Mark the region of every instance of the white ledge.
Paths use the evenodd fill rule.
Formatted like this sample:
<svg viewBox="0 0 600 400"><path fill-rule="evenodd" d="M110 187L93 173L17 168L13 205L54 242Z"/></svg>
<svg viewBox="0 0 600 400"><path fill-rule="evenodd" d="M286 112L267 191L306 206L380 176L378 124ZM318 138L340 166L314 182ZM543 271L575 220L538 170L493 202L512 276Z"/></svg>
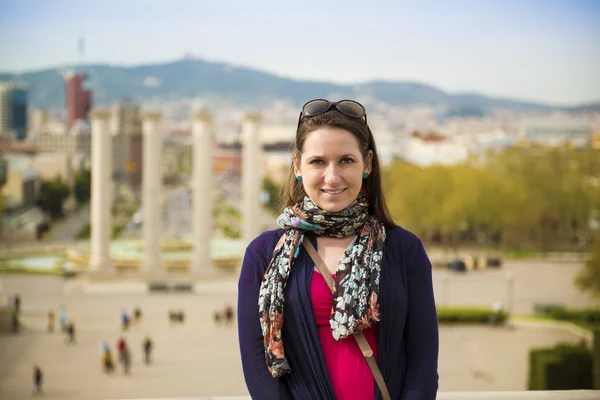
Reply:
<svg viewBox="0 0 600 400"><path fill-rule="evenodd" d="M486 392L439 392L436 400L535 400L600 400L600 391L596 390L570 390L566 391L508 391ZM239 396L237 397L198 397L150 399L134 399L137 400L252 400L247 396Z"/></svg>

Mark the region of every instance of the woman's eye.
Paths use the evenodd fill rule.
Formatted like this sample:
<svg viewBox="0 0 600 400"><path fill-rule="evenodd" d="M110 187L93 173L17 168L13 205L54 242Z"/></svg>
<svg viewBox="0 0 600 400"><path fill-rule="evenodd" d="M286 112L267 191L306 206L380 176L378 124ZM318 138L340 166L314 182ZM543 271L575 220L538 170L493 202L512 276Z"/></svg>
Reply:
<svg viewBox="0 0 600 400"><path fill-rule="evenodd" d="M317 159L313 160L312 160L308 163L311 164L320 164L324 161Z"/></svg>
<svg viewBox="0 0 600 400"><path fill-rule="evenodd" d="M342 158L342 163L353 163L354 161L353 159L349 158L344 158L343 160Z"/></svg>

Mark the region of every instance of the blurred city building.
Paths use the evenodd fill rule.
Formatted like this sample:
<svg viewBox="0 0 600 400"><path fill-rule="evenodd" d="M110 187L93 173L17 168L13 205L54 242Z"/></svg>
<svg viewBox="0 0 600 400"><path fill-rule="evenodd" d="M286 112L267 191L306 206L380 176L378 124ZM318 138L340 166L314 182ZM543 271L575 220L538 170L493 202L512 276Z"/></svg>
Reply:
<svg viewBox="0 0 600 400"><path fill-rule="evenodd" d="M88 77L84 74L70 72L65 76L67 119L67 127L71 129L77 120L89 121L89 115L92 105L92 95L91 91L85 89L85 82Z"/></svg>
<svg viewBox="0 0 600 400"><path fill-rule="evenodd" d="M4 82L0 84L0 136L11 139L15 139L20 141L25 139L27 134L28 114L28 89L27 84L15 82Z"/></svg>
<svg viewBox="0 0 600 400"><path fill-rule="evenodd" d="M0 238L4 237L3 236L4 230L3 224L4 206L4 196L2 193L2 189L6 183L8 171L8 163L4 156L2 151L0 148Z"/></svg>
<svg viewBox="0 0 600 400"><path fill-rule="evenodd" d="M522 120L519 129L519 140L525 144L539 144L549 146L560 146L569 143L576 147L583 147L589 145L592 138L593 131L590 122L582 119L562 118L526 118Z"/></svg>
<svg viewBox="0 0 600 400"><path fill-rule="evenodd" d="M435 132L423 132L415 131L410 134L410 138L406 141L399 152L400 157L405 161L420 166L427 166L433 164L454 164L465 161L469 155L469 148L460 137L448 137Z"/></svg>
<svg viewBox="0 0 600 400"><path fill-rule="evenodd" d="M142 150L143 142L141 110L139 104L129 98L124 98L111 107L109 121L109 131L112 136L112 151L113 177L118 181L130 183L131 187L137 190L141 187L143 154Z"/></svg>
<svg viewBox="0 0 600 400"><path fill-rule="evenodd" d="M6 182L2 188L2 195L4 199L4 210L10 210L27 209L35 206L37 185L37 173L30 166L30 156L22 154L6 154L4 157L7 164Z"/></svg>
<svg viewBox="0 0 600 400"><path fill-rule="evenodd" d="M36 134L40 132L43 127L50 121L50 114L47 110L39 109L34 109L29 113L30 119L29 118L28 137L35 137Z"/></svg>

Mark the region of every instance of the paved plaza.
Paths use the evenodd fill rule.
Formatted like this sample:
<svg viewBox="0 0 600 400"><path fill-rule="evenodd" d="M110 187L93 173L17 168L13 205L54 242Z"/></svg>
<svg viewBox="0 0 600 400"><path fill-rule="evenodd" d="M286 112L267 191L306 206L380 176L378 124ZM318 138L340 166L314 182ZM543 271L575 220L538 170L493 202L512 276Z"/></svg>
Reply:
<svg viewBox="0 0 600 400"><path fill-rule="evenodd" d="M25 311L23 332L16 335L4 334L0 336L0 399L14 400L31 398L33 364L39 364L44 371L45 399L73 400L210 396L238 396L247 394L240 365L236 326L215 326L212 321L213 310L236 303L236 280L201 283L195 293L147 294L137 284L91 285L84 282L47 276L1 275L5 291L9 294L20 293ZM574 342L580 340L576 335L562 329L519 326L494 328L486 326L454 327L443 326L440 331L440 391L526 390L527 358L530 347L552 345L560 341ZM572 263L511 262L500 270L473 272L465 274L448 274L442 270L433 272L438 304L490 305L495 301L511 302L517 313L531 313L536 301L560 303L573 307L593 306L595 302L577 291L572 282L580 265ZM101 341L108 341L113 351L121 334L128 341L133 357L131 375L125 376L119 367L111 376L102 372L99 349ZM62 332L47 333L47 319L44 313L50 307L55 308L64 304L76 325L77 341L76 345L66 345ZM139 307L144 311L141 323L122 334L120 327L120 309ZM154 363L147 367L142 360L142 341L147 334L155 342ZM185 310L185 324L170 326L167 313L172 309ZM505 276L508 270L514 275L514 289L511 300Z"/></svg>

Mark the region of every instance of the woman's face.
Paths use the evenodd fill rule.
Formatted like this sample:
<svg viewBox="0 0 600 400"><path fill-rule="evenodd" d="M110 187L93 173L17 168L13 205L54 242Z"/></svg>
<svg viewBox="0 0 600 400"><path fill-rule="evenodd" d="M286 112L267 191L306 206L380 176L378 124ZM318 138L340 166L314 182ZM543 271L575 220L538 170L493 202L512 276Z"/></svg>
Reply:
<svg viewBox="0 0 600 400"><path fill-rule="evenodd" d="M370 173L373 154L371 149L364 160L361 154L358 142L352 133L344 129L338 128L323 127L307 134L301 154L301 160L294 156L295 175L302 175L302 183L306 193L315 204L325 211L336 212L343 210L356 199L362 186L364 172Z"/></svg>

